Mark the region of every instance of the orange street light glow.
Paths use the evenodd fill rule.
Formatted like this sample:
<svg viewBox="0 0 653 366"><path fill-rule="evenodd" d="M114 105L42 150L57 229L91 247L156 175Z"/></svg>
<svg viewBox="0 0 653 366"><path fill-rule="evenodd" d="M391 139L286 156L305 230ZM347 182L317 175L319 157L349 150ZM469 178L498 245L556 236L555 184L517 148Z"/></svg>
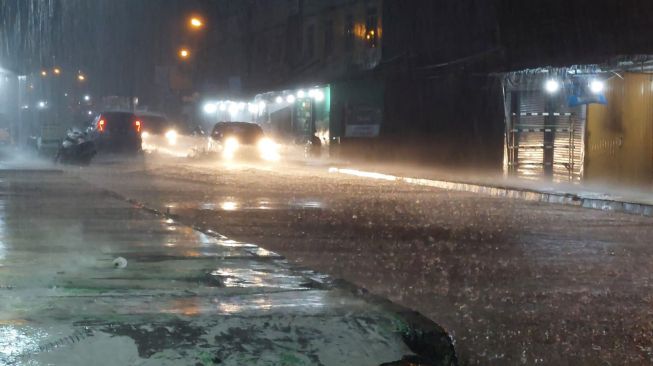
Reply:
<svg viewBox="0 0 653 366"><path fill-rule="evenodd" d="M83 74L79 74L77 77L79 81L85 81L86 78L85 77Z"/></svg>
<svg viewBox="0 0 653 366"><path fill-rule="evenodd" d="M54 67L53 72L55 75L59 75L61 74L61 70L59 68L55 68Z"/></svg>
<svg viewBox="0 0 653 366"><path fill-rule="evenodd" d="M182 48L179 52L179 56L182 58L188 58L190 55L190 53L188 49Z"/></svg>
<svg viewBox="0 0 653 366"><path fill-rule="evenodd" d="M201 19L197 17L192 17L190 20L190 24L192 28L196 28L196 29L200 28L204 25Z"/></svg>

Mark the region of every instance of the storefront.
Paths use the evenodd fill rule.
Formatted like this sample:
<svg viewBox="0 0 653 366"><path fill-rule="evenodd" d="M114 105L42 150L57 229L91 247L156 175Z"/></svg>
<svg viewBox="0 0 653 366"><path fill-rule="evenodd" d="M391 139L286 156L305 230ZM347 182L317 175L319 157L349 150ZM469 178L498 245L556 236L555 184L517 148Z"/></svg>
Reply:
<svg viewBox="0 0 653 366"><path fill-rule="evenodd" d="M533 179L549 179L559 182L581 182L584 174L585 145L587 105L593 103L605 103L605 98L602 93L603 83L601 75L590 70L564 68L562 69L542 69L513 72L506 75L503 80L505 117L504 171L511 176Z"/></svg>
<svg viewBox="0 0 653 366"><path fill-rule="evenodd" d="M312 135L317 135L325 146L329 145L331 133L330 113L331 97L331 88L327 85L319 85L291 90L273 91L256 95L253 103L259 107L255 119L263 128L288 141L299 143L305 143Z"/></svg>
<svg viewBox="0 0 653 366"><path fill-rule="evenodd" d="M503 79L505 120L504 171L509 175L521 178L548 179L559 182L574 182L613 183L630 186L650 187L653 183L653 62L646 57L627 59L608 66L590 65L572 67L525 70L506 74Z"/></svg>

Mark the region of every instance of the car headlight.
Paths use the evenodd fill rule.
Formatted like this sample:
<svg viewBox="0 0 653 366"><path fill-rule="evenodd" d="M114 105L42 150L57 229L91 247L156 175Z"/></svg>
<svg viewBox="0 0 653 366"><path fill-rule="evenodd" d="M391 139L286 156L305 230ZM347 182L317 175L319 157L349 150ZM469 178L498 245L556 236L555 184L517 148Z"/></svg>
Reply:
<svg viewBox="0 0 653 366"><path fill-rule="evenodd" d="M258 147L262 158L266 160L279 160L278 146L272 139L268 138L262 138L258 143Z"/></svg>
<svg viewBox="0 0 653 366"><path fill-rule="evenodd" d="M175 145L177 141L178 135L176 131L174 130L169 130L165 133L165 137L169 144L171 145Z"/></svg>
<svg viewBox="0 0 653 366"><path fill-rule="evenodd" d="M225 150L227 150L234 151L238 149L239 145L239 140L234 137L230 137L226 139L224 145Z"/></svg>
<svg viewBox="0 0 653 366"><path fill-rule="evenodd" d="M224 141L223 150L223 157L228 159L232 159L233 158L236 151L239 147L240 144L238 140L234 137L229 137Z"/></svg>
<svg viewBox="0 0 653 366"><path fill-rule="evenodd" d="M149 137L149 133L147 131L143 131L141 134L141 136L144 140L145 139Z"/></svg>

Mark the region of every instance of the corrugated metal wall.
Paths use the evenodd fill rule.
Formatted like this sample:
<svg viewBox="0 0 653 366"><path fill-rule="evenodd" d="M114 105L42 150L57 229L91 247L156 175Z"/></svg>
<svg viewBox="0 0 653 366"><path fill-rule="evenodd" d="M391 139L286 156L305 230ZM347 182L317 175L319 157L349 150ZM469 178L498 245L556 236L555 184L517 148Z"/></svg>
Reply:
<svg viewBox="0 0 653 366"><path fill-rule="evenodd" d="M650 187L653 183L653 75L640 73L623 73L622 78L615 76L607 81L605 94L608 101L608 105L591 105L588 110L586 173L587 180L593 181L645 186Z"/></svg>
<svg viewBox="0 0 653 366"><path fill-rule="evenodd" d="M583 154L586 106L569 107L564 94L550 95L541 90L541 83L535 82L531 85L538 86L540 90L526 89L514 89L507 95L510 104L507 131L508 172L522 178L538 178L549 177L555 181L579 182L583 175Z"/></svg>

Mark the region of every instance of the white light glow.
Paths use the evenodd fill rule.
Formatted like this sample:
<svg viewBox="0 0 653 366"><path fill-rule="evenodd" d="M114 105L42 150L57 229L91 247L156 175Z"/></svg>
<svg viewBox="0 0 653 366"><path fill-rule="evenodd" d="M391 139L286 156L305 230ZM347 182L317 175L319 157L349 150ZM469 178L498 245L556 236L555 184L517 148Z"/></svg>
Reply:
<svg viewBox="0 0 653 366"><path fill-rule="evenodd" d="M399 178L395 176L380 173L363 171L354 169L345 169L332 167L327 170L331 173L338 173L351 175L359 177L377 179L381 180L394 181L398 180Z"/></svg>
<svg viewBox="0 0 653 366"><path fill-rule="evenodd" d="M240 144L239 143L238 139L237 139L234 137L230 137L225 140L224 149L233 151L237 150Z"/></svg>
<svg viewBox="0 0 653 366"><path fill-rule="evenodd" d="M278 144L273 141L272 139L268 138L263 138L258 142L258 146L261 156L264 160L271 161L276 161L280 158L278 150Z"/></svg>
<svg viewBox="0 0 653 366"><path fill-rule="evenodd" d="M275 99L276 103L279 104L283 103L283 98L281 96L277 96Z"/></svg>
<svg viewBox="0 0 653 366"><path fill-rule="evenodd" d="M230 137L225 140L223 148L222 155L225 160L233 160L235 156L235 154L238 149L240 145L239 140L234 137Z"/></svg>
<svg viewBox="0 0 653 366"><path fill-rule="evenodd" d="M47 104L47 102L43 101L39 101L38 104L38 108L42 109L46 108Z"/></svg>
<svg viewBox="0 0 653 366"><path fill-rule="evenodd" d="M304 98L305 96L305 92L303 90L299 90L297 93L297 98Z"/></svg>
<svg viewBox="0 0 653 366"><path fill-rule="evenodd" d="M214 103L206 103L203 108L204 112L207 114L213 114L217 112L218 106Z"/></svg>
<svg viewBox="0 0 653 366"><path fill-rule="evenodd" d="M232 211L237 209L238 208L238 204L236 202L230 201L226 201L220 204L221 208L226 211Z"/></svg>
<svg viewBox="0 0 653 366"><path fill-rule="evenodd" d="M249 113L255 114L258 113L259 108L257 104L253 103L249 103L248 105L248 109Z"/></svg>
<svg viewBox="0 0 653 366"><path fill-rule="evenodd" d="M234 103L230 103L228 109L228 110L231 115L235 115L239 112L239 108L238 104Z"/></svg>
<svg viewBox="0 0 653 366"><path fill-rule="evenodd" d="M294 103L296 99L294 95L292 94L291 94L286 97L286 101L289 103Z"/></svg>
<svg viewBox="0 0 653 366"><path fill-rule="evenodd" d="M238 108L240 111L244 111L246 106L246 103L242 102L238 103Z"/></svg>
<svg viewBox="0 0 653 366"><path fill-rule="evenodd" d="M86 100L87 102L91 100L91 99L90 95L86 95L83 97L85 102Z"/></svg>
<svg viewBox="0 0 653 366"><path fill-rule="evenodd" d="M323 101L325 96L323 92L320 90L316 90L315 95L314 97L315 101L319 102Z"/></svg>
<svg viewBox="0 0 653 366"><path fill-rule="evenodd" d="M166 140L168 141L169 145L176 145L177 141L178 135L177 131L173 130L168 130L165 134Z"/></svg>
<svg viewBox="0 0 653 366"><path fill-rule="evenodd" d="M225 103L220 103L219 106L219 110L224 112L225 110L226 112L227 107Z"/></svg>
<svg viewBox="0 0 653 366"><path fill-rule="evenodd" d="M591 92L597 94L603 92L605 85L603 81L597 80L592 80L589 85Z"/></svg>
<svg viewBox="0 0 653 366"><path fill-rule="evenodd" d="M266 103L263 101L260 101L258 104L258 108L261 113L265 108L266 106Z"/></svg>
<svg viewBox="0 0 653 366"><path fill-rule="evenodd" d="M560 88L560 84L557 80L551 79L550 79L546 81L545 85L545 89L548 93L553 94L557 92Z"/></svg>

